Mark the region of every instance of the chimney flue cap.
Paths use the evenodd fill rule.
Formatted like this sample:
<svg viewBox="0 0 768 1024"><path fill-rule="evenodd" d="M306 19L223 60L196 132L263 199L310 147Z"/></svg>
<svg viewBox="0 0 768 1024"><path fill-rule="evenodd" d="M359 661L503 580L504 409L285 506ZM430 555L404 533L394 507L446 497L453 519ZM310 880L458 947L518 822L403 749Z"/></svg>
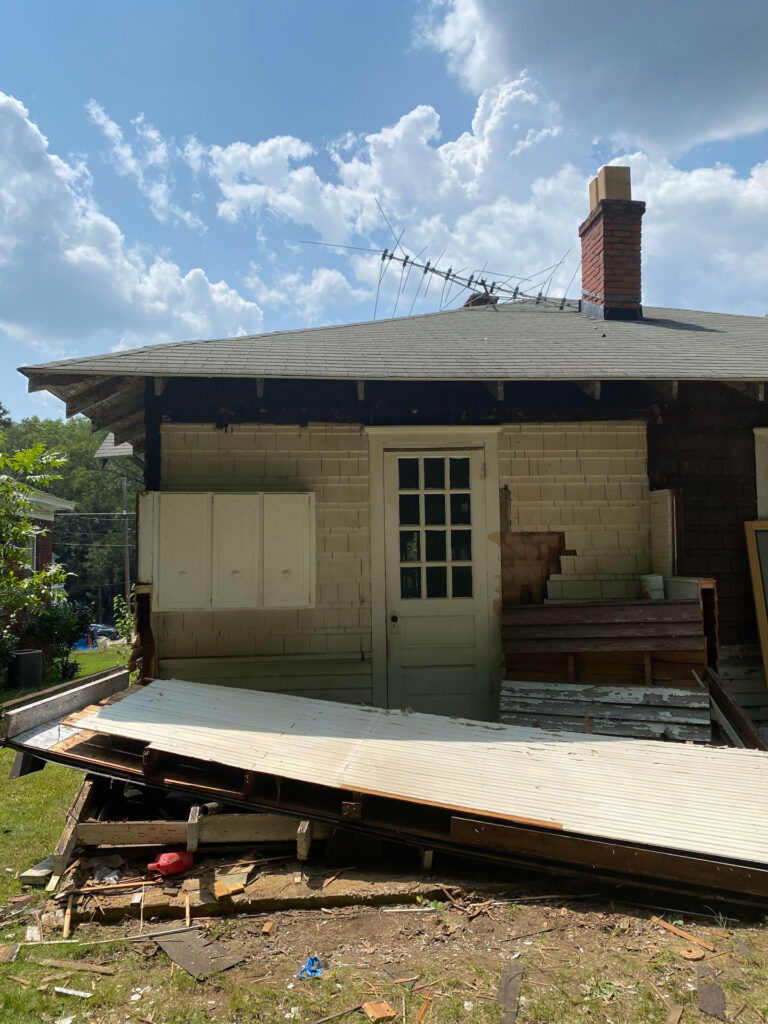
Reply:
<svg viewBox="0 0 768 1024"><path fill-rule="evenodd" d="M615 166L608 165L601 168L596 177L589 183L589 191L590 211L595 209L599 202L603 200L631 200L631 180L629 167Z"/></svg>

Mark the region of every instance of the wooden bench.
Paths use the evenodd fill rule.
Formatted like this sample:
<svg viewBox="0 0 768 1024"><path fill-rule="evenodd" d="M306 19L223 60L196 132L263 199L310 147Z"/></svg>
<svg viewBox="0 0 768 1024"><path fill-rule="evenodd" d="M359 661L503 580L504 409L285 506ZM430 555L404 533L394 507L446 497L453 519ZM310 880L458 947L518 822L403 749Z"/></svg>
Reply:
<svg viewBox="0 0 768 1024"><path fill-rule="evenodd" d="M594 602L506 607L502 614L502 634L507 677L527 680L641 683L647 685L677 681L692 685L692 670L701 669L707 662L707 648L702 607L699 600Z"/></svg>
<svg viewBox="0 0 768 1024"><path fill-rule="evenodd" d="M509 724L537 725L542 728L653 738L706 741L712 737L708 692L696 682L692 672L702 673L707 663L707 642L701 601L693 600L598 602L509 607L504 610L502 632L506 671L500 699L500 720Z"/></svg>

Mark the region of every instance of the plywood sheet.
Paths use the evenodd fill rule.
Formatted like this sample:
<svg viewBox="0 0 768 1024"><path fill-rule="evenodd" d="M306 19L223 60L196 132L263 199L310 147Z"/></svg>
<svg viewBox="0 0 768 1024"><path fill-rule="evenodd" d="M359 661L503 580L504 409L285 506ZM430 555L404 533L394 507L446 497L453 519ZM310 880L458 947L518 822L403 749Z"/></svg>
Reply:
<svg viewBox="0 0 768 1024"><path fill-rule="evenodd" d="M80 721L81 728L141 740L161 751L348 790L385 794L394 798L510 820L547 822L572 832L738 860L768 864L768 754L759 751L709 748L499 725L377 709L172 680L157 680L137 693Z"/></svg>

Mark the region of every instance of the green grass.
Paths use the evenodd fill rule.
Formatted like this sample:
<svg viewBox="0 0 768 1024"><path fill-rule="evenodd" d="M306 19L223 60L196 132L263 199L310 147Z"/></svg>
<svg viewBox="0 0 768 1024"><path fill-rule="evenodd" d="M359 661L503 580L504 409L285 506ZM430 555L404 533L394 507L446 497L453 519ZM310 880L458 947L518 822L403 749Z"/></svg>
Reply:
<svg viewBox="0 0 768 1024"><path fill-rule="evenodd" d="M127 645L120 643L103 652L95 650L76 651L73 656L80 666L78 677L89 675L117 665L125 665L128 659L129 649Z"/></svg>
<svg viewBox="0 0 768 1024"><path fill-rule="evenodd" d="M16 875L45 857L54 849L65 823L65 815L82 780L81 772L50 764L43 770L10 782L8 776L16 753L12 750L0 749L0 905L21 891ZM103 652L96 651L76 652L79 664L81 677L127 662L127 645L120 645ZM1 690L0 703L25 694L23 690Z"/></svg>

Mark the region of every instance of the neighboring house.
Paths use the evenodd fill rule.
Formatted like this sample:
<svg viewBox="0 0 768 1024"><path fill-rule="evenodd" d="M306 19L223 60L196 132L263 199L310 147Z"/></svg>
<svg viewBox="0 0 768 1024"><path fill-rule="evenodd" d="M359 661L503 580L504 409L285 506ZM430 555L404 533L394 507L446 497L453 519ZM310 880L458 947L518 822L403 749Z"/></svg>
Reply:
<svg viewBox="0 0 768 1024"><path fill-rule="evenodd" d="M29 550L29 564L35 570L44 568L54 563L54 517L57 512L73 511L76 503L41 491L33 490L29 499L33 506L31 517L33 524L40 532L30 541Z"/></svg>
<svg viewBox="0 0 768 1024"><path fill-rule="evenodd" d="M24 368L32 389L46 388L144 457L147 494L139 501L139 630L152 674L479 718L497 717L501 679L647 683L690 678L691 664L716 663L718 639L728 649L757 642L742 523L768 513L757 494L768 494L768 447L754 441L768 435L764 383L768 378L768 321L761 318L641 307L640 223L646 205L630 197L628 170L603 169L590 190L591 210L582 227L582 302L534 300L480 305L427 315L250 337L174 343ZM676 591L696 603L639 604L642 575L684 578ZM614 616L606 622L603 601L613 602ZM695 642L680 641L693 628Z"/></svg>

